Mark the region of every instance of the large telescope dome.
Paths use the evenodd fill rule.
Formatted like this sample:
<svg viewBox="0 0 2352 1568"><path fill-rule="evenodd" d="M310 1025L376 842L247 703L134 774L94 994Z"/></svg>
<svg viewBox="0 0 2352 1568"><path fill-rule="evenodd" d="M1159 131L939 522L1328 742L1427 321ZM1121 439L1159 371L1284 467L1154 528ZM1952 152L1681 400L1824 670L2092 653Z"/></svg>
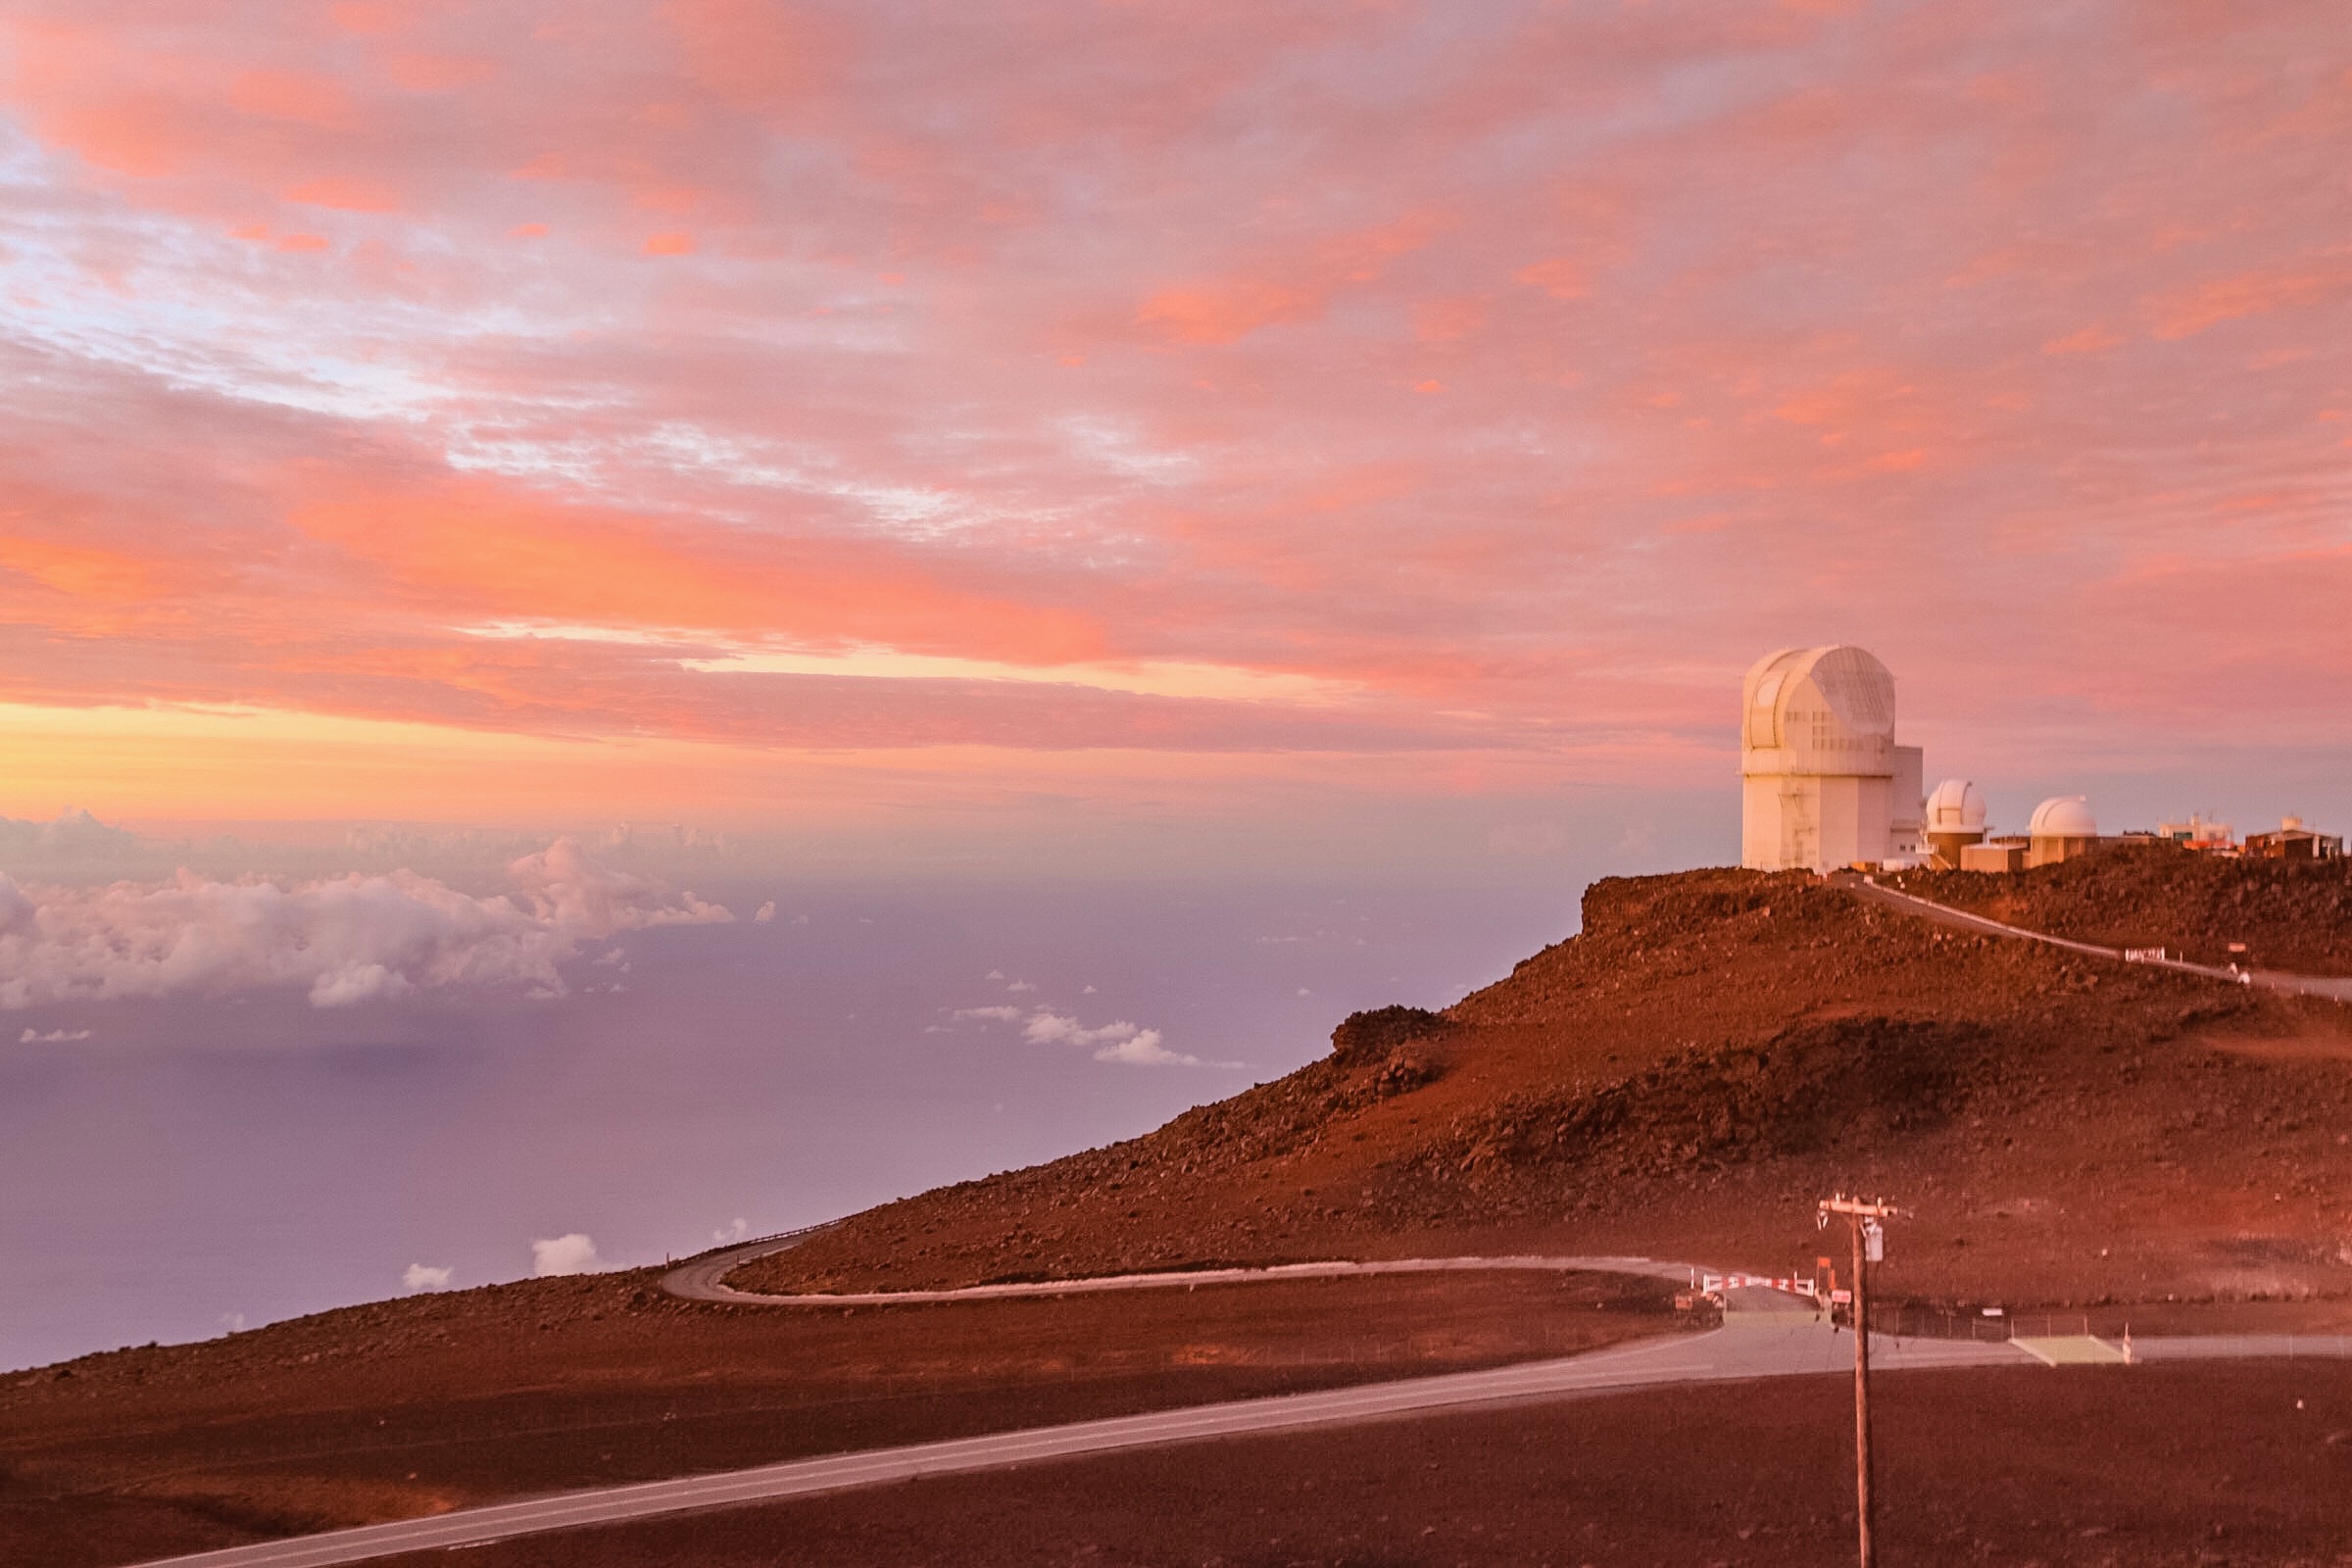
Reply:
<svg viewBox="0 0 2352 1568"><path fill-rule="evenodd" d="M1892 673L1874 656L1858 647L1836 645L1803 650L1784 650L1766 658L1750 668L1744 685L1747 717L1743 740L1750 749L1804 749L1819 742L1891 740L1895 718L1895 693Z"/></svg>
<svg viewBox="0 0 2352 1568"><path fill-rule="evenodd" d="M1803 868L1819 872L1851 865L1914 864L1924 852L1920 751L1895 744L1895 682L1886 665L1866 650L1848 645L1778 650L1751 665L1743 681L1740 737L1742 783L1742 865L1765 870Z"/></svg>

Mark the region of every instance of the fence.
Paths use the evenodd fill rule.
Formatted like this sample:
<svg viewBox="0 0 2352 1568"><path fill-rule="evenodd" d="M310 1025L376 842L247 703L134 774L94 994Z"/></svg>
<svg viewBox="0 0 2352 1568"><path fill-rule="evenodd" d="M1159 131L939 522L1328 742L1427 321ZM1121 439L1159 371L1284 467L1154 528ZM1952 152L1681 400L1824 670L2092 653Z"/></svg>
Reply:
<svg viewBox="0 0 2352 1568"><path fill-rule="evenodd" d="M1872 1333L1894 1339L1961 1340L1987 1343L2084 1336L2119 1344L2132 1339L2130 1323L2116 1308L2096 1313L2059 1309L2000 1310L1988 1316L1982 1307L1946 1307L1915 1302L1872 1303L1870 1311ZM2247 1357L2352 1359L2352 1336L2303 1333L2181 1333L2177 1329L2172 1333L2139 1337L2156 1358Z"/></svg>

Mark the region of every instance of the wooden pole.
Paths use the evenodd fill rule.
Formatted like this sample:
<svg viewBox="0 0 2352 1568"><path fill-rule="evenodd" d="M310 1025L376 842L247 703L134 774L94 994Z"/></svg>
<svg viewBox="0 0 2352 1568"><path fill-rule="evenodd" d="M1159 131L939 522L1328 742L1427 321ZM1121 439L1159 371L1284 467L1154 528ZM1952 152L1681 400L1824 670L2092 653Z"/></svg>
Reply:
<svg viewBox="0 0 2352 1568"><path fill-rule="evenodd" d="M1855 1346L1854 1390L1855 1394L1858 1547L1860 1568L1875 1568L1873 1468L1869 1397L1869 1334L1866 1292L1867 1268L1863 1223L1859 1216L1850 1218L1853 1262L1852 1318Z"/></svg>

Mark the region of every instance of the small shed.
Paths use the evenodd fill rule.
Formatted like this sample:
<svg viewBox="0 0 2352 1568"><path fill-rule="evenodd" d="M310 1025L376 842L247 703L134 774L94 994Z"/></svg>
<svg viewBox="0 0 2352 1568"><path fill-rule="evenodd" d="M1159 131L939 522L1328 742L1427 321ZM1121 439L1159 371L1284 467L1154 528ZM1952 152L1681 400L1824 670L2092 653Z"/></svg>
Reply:
<svg viewBox="0 0 2352 1568"><path fill-rule="evenodd" d="M2248 834L2244 842L2243 854L2250 858L2284 859L2329 859L2341 858L2345 852L2341 835L2327 835L2308 828L2297 816L2284 817L2280 829L2271 832Z"/></svg>

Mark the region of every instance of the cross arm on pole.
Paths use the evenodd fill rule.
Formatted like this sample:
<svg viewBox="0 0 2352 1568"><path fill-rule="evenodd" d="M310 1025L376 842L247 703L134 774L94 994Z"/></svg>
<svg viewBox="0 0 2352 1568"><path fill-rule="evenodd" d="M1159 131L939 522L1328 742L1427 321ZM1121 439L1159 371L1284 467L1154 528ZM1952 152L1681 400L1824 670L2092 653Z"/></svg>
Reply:
<svg viewBox="0 0 2352 1568"><path fill-rule="evenodd" d="M1884 1220L1899 1217L1901 1209L1884 1200L1839 1195L1819 1201L1817 1224L1825 1230L1834 1214L1847 1217L1852 1241L1851 1321L1855 1355L1856 1481L1858 1558L1860 1568L1876 1568L1874 1486L1869 1378L1869 1264L1883 1255Z"/></svg>

